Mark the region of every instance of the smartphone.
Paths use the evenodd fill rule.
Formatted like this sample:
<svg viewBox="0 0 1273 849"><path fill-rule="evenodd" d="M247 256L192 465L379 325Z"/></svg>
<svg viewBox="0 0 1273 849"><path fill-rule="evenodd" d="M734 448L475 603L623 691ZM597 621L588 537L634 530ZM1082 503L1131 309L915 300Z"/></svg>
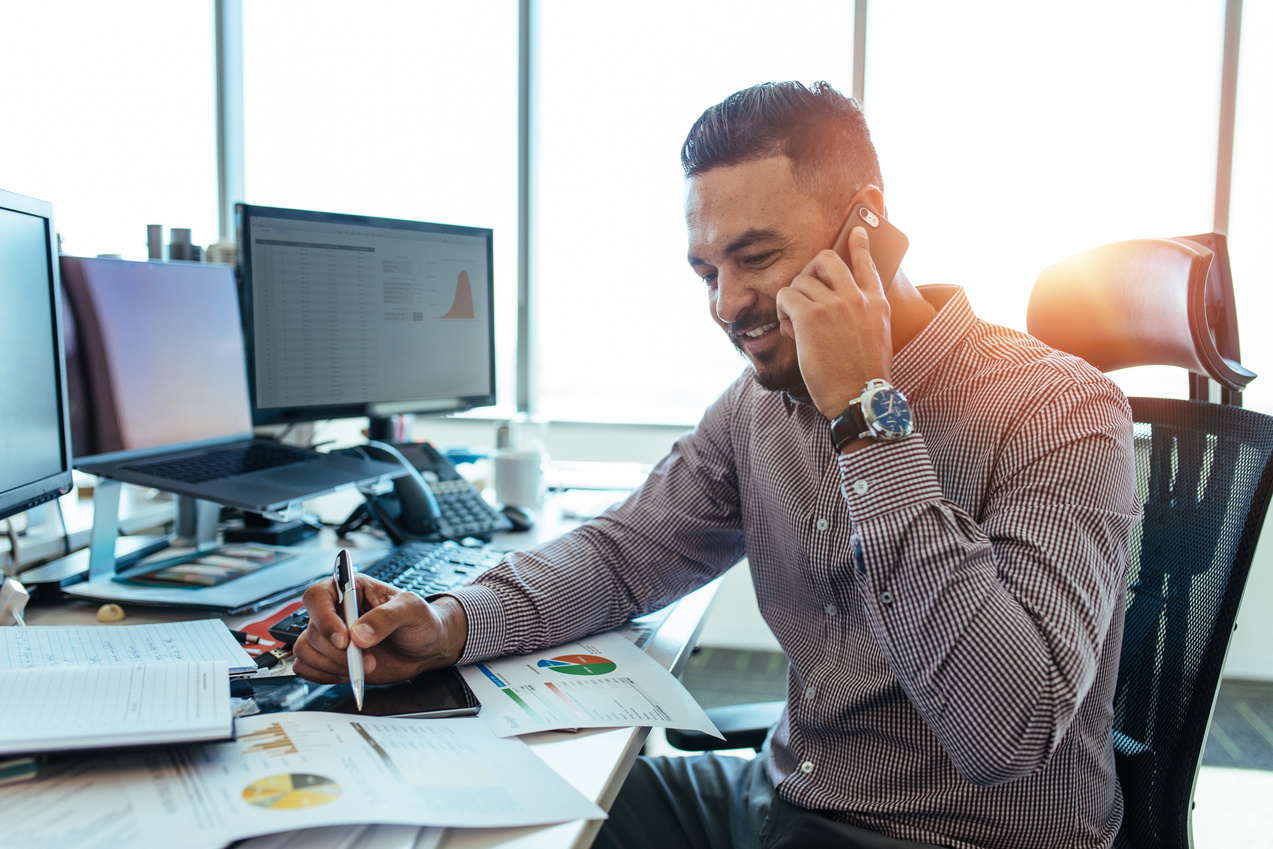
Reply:
<svg viewBox="0 0 1273 849"><path fill-rule="evenodd" d="M889 289L909 244L908 238L882 215L863 202L853 206L833 246L833 250L842 258L846 265L850 264L847 242L852 228L861 224L866 230L869 238L870 253L886 293Z"/></svg>

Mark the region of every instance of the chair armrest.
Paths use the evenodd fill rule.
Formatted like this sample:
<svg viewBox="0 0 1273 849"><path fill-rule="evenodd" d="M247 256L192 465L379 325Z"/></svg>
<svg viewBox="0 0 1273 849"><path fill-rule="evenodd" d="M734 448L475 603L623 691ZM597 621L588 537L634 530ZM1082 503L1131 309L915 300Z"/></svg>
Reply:
<svg viewBox="0 0 1273 849"><path fill-rule="evenodd" d="M721 740L698 731L667 729L666 736L668 743L678 749L689 751L708 751L751 747L759 752L770 730L777 722L785 705L784 700L713 708L705 712L726 739Z"/></svg>

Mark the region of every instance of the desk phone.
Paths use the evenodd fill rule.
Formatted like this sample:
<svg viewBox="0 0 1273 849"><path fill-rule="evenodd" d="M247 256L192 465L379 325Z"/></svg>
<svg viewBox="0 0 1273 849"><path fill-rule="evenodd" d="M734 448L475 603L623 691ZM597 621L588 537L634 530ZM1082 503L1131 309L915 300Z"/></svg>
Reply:
<svg viewBox="0 0 1273 849"><path fill-rule="evenodd" d="M438 541L470 537L489 542L493 534L513 530L513 524L504 514L487 503L478 490L464 479L446 457L428 442L415 443L374 443L354 449L372 458L409 465L414 473L395 479L393 493L367 498L338 529L338 535L344 535L372 520L379 524L396 544L411 540Z"/></svg>

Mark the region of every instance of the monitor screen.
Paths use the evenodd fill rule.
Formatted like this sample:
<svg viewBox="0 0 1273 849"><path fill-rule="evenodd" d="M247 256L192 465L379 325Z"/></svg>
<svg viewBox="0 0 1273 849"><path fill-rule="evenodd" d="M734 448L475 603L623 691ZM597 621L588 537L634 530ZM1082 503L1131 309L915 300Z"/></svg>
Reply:
<svg viewBox="0 0 1273 849"><path fill-rule="evenodd" d="M488 229L238 204L237 211L240 286L254 423L263 424L361 416L382 417L400 413L444 413L495 403L492 259L492 231Z"/></svg>
<svg viewBox="0 0 1273 849"><path fill-rule="evenodd" d="M58 270L50 204L0 190L0 352L0 518L17 513L70 491L72 485L70 442L62 345Z"/></svg>
<svg viewBox="0 0 1273 849"><path fill-rule="evenodd" d="M60 265L67 310L66 342L72 413L73 455L76 462L141 456L178 446L193 447L250 435L252 429L236 282L230 266L180 262L146 262L63 256Z"/></svg>

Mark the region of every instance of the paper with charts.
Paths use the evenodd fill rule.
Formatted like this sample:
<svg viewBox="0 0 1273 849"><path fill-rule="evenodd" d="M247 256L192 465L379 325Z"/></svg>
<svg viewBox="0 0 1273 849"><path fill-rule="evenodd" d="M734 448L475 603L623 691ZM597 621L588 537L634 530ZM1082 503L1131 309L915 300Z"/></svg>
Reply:
<svg viewBox="0 0 1273 849"><path fill-rule="evenodd" d="M259 715L236 720L237 741L178 747L156 747L88 758L52 758L37 780L0 787L2 846L55 846L59 849L157 849L219 847L246 837L305 828L372 823L447 826L520 826L605 818L605 812L584 797L519 740L497 738L478 718L430 719L373 718L331 713L300 712Z"/></svg>
<svg viewBox="0 0 1273 849"><path fill-rule="evenodd" d="M499 736L511 736L553 729L634 726L666 727L697 730L720 737L719 732L678 679L616 631L535 653L475 664L459 669L482 706L478 716Z"/></svg>

